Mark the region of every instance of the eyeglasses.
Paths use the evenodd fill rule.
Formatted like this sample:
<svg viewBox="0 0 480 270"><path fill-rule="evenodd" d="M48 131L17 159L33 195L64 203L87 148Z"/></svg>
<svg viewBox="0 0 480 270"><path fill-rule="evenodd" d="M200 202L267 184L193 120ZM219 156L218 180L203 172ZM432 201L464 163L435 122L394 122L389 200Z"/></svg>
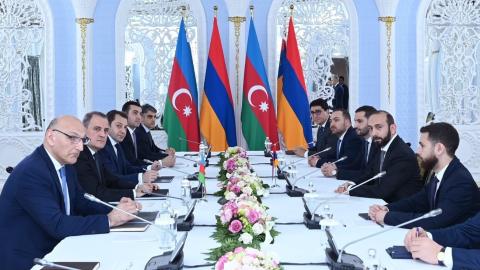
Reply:
<svg viewBox="0 0 480 270"><path fill-rule="evenodd" d="M83 138L76 136L70 135L57 129L52 129L52 131L55 131L60 133L64 135L70 139L70 140L73 144L77 144L81 142L81 143L85 145L89 143L90 141L91 140L87 137L83 137Z"/></svg>
<svg viewBox="0 0 480 270"><path fill-rule="evenodd" d="M312 115L315 114L320 114L323 112L320 110L313 110L315 111L310 111Z"/></svg>

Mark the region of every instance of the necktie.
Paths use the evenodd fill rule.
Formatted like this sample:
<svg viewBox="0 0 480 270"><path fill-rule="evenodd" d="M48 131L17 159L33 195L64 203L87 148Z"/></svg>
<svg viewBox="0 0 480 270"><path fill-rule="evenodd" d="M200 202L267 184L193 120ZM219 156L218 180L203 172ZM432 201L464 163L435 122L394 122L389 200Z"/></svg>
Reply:
<svg viewBox="0 0 480 270"><path fill-rule="evenodd" d="M340 156L340 152L342 140L339 139L337 142L337 150L336 157L338 160Z"/></svg>
<svg viewBox="0 0 480 270"><path fill-rule="evenodd" d="M121 148L120 143L116 143L115 145L116 151L115 150L117 160L118 162L119 154L120 148L119 150L120 146Z"/></svg>
<svg viewBox="0 0 480 270"><path fill-rule="evenodd" d="M430 206L432 210L435 208L435 199L436 195L437 187L439 181L437 177L435 175L431 177L430 183L429 198L430 202Z"/></svg>
<svg viewBox="0 0 480 270"><path fill-rule="evenodd" d="M135 157L138 158L137 148L137 144L135 132L130 133L132 134L132 138L135 152Z"/></svg>
<svg viewBox="0 0 480 270"><path fill-rule="evenodd" d="M68 187L66 177L65 167L64 166L59 169L59 170L61 181L62 190L64 203L65 209L66 214L69 215L70 213L70 207L68 191Z"/></svg>
<svg viewBox="0 0 480 270"><path fill-rule="evenodd" d="M100 169L100 163L99 158L96 152L94 155L93 153L93 157L95 161L97 172L98 175L101 181L102 177Z"/></svg>
<svg viewBox="0 0 480 270"><path fill-rule="evenodd" d="M151 133L151 132L147 132L147 136L149 141L149 145L152 150L154 143Z"/></svg>
<svg viewBox="0 0 480 270"><path fill-rule="evenodd" d="M385 160L386 151L382 150L381 149L380 164L379 171L381 172L383 168L384 158Z"/></svg>
<svg viewBox="0 0 480 270"><path fill-rule="evenodd" d="M365 164L367 164L368 163L369 151L368 152L369 148L369 142L367 141L365 141L364 145L364 149L365 157L364 155Z"/></svg>

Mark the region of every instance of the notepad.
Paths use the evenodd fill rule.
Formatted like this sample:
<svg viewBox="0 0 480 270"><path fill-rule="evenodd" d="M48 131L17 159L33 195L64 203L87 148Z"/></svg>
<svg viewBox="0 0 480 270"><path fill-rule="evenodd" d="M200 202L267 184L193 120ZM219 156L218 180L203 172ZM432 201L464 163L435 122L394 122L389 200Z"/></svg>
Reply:
<svg viewBox="0 0 480 270"><path fill-rule="evenodd" d="M141 222L137 222L137 220L133 220L133 221L128 222L119 226L113 227L110 230L110 232L143 232L148 228L149 224L147 223Z"/></svg>
<svg viewBox="0 0 480 270"><path fill-rule="evenodd" d="M174 176L160 176L155 179L154 183L168 183L172 182L172 181L174 178Z"/></svg>
<svg viewBox="0 0 480 270"><path fill-rule="evenodd" d="M100 264L99 262L53 262L56 264L72 268L84 270L95 270L99 268ZM57 270L61 269L61 268L49 266L44 266L46 267L41 268L41 270Z"/></svg>

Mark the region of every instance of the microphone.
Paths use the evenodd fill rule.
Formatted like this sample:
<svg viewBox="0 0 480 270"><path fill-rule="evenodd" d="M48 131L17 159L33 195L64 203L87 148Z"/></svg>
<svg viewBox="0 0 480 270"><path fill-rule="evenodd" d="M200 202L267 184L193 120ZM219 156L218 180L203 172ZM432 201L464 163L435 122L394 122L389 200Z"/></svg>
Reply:
<svg viewBox="0 0 480 270"><path fill-rule="evenodd" d="M346 160L348 157L346 156L344 156L342 157L337 160L331 163L334 164L335 164L342 161Z"/></svg>
<svg viewBox="0 0 480 270"><path fill-rule="evenodd" d="M44 259L36 258L33 259L34 264L40 265L43 266L55 268L69 270L81 270L81 269L69 267L51 262Z"/></svg>
<svg viewBox="0 0 480 270"><path fill-rule="evenodd" d="M200 142L189 140L187 139L182 137L178 137L178 139L184 141L196 144L197 145L199 145L203 143L204 142ZM207 156L206 157L207 159L211 157L211 146L209 146L208 149L208 151L206 153ZM208 144L204 144L208 146Z"/></svg>
<svg viewBox="0 0 480 270"><path fill-rule="evenodd" d="M315 174L322 171L319 170L317 169L315 170L314 170L301 176L294 181L293 184L288 181L288 176L286 179L287 183L286 188L286 192L288 196L293 197L303 197L305 193L309 192L308 191L302 188L297 187L295 184L300 180L302 180L306 178L307 176Z"/></svg>
<svg viewBox="0 0 480 270"><path fill-rule="evenodd" d="M323 153L327 151L329 151L333 148L330 147L328 147L324 149L311 155L307 156L307 159L313 156ZM293 165L301 161L303 161L303 159L299 159L297 160L292 163L288 165L287 164L285 165L281 168L279 169L283 171L284 168L290 165Z"/></svg>
<svg viewBox="0 0 480 270"><path fill-rule="evenodd" d="M343 255L346 248L351 245L372 237L379 235L397 228L399 228L423 219L434 217L439 215L442 214L442 209L438 208L437 208L421 216L389 228L381 230L372 234L365 236L350 242L344 245L340 250L336 263L341 267L342 265L346 266L345 263L342 263L342 255ZM327 247L326 253L327 257L327 260L331 260L335 261L330 256L331 251L329 252ZM356 255L352 255L348 254L351 256L355 256Z"/></svg>
<svg viewBox="0 0 480 270"><path fill-rule="evenodd" d="M386 173L387 172L383 171L372 177L373 178L368 179L360 184L356 185L354 185L351 189L347 189L347 190L341 193L339 193L332 197L322 201L318 204L312 213L312 215L311 220L313 221L316 213L320 206L332 200L337 198L341 195L348 194L346 193L357 188L365 184L378 178L379 178L383 177Z"/></svg>
<svg viewBox="0 0 480 270"><path fill-rule="evenodd" d="M115 206L109 204L99 199L93 195L88 193L84 193L84 198L90 201L98 203L104 205L108 207L119 211L137 219L142 221L151 225L153 225L155 224L151 222L134 214L128 212Z"/></svg>

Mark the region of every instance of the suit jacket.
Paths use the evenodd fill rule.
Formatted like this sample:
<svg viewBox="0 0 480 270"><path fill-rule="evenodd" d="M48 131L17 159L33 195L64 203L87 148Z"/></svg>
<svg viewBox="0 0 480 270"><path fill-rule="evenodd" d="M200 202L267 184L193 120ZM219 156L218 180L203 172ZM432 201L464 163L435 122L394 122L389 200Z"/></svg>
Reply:
<svg viewBox="0 0 480 270"><path fill-rule="evenodd" d="M30 269L33 264L33 258L42 258L48 253L63 239L69 236L102 233L109 233L108 219L106 215L111 209L84 199L83 192L78 184L75 169L70 165L65 165L66 174L70 203L70 215L66 215L61 186L58 175L52 162L43 146L39 146L33 153L22 160L8 178L0 196L0 259L3 269Z"/></svg>
<svg viewBox="0 0 480 270"><path fill-rule="evenodd" d="M128 181L124 181L107 170L104 165L100 162L100 176L98 173L95 160L87 146L84 148L74 166L75 166L78 176L80 184L86 192L90 193L103 201L118 201L123 197L127 197L134 199L133 190L138 182L136 183Z"/></svg>
<svg viewBox="0 0 480 270"><path fill-rule="evenodd" d="M322 158L318 161L316 166L320 167L326 162L333 162L339 158L347 155L347 159L336 163L337 168L342 169L360 169L362 162L363 145L363 141L361 137L359 137L353 128L349 127L346 132L341 143L340 152L336 155L337 142L335 145L335 156L331 156Z"/></svg>
<svg viewBox="0 0 480 270"><path fill-rule="evenodd" d="M137 155L134 153L136 152L133 140L131 135L129 131L127 129L126 136L122 142L120 143L123 149L125 156L129 163L135 166L144 166L148 165L148 163L138 158L138 152ZM135 130L138 129L137 127ZM138 151L138 147L137 150Z"/></svg>
<svg viewBox="0 0 480 270"><path fill-rule="evenodd" d="M389 210L384 219L385 223L389 225L396 225L418 217L436 208L442 208L442 214L432 218L424 219L408 225L404 228L421 227L428 230L431 229L442 228L463 222L470 217L476 214L480 209L480 192L473 178L469 172L457 158L454 158L447 167L439 186L435 198L435 205L431 205L430 191L432 184L432 180L419 192L412 196L393 203L388 205Z"/></svg>
<svg viewBox="0 0 480 270"><path fill-rule="evenodd" d="M349 89L347 85L343 84L340 85L342 86L344 91L343 92L343 102L344 108L348 110L349 106Z"/></svg>
<svg viewBox="0 0 480 270"><path fill-rule="evenodd" d="M382 177L351 191L349 195L361 197L379 198L384 200L389 203L394 202L407 197L416 193L423 187L423 183L420 179L418 162L414 153L410 147L398 136L392 142L385 155L382 171L386 171L386 175ZM358 184L374 176L380 172L380 167L381 151L379 151L375 157L375 161L371 163L364 173L359 179Z"/></svg>
<svg viewBox="0 0 480 270"><path fill-rule="evenodd" d="M135 166L131 165L125 157L122 147L118 147L117 150L118 154L115 153L114 147L109 139L108 139L105 147L98 152L104 167L111 173L115 175L123 180L138 183L138 174L143 172L146 166Z"/></svg>
<svg viewBox="0 0 480 270"><path fill-rule="evenodd" d="M335 109L339 108L344 109L345 107L343 102L344 98L344 88L339 84L337 84L334 88L334 99L332 103Z"/></svg>
<svg viewBox="0 0 480 270"><path fill-rule="evenodd" d="M336 157L336 146L338 138L337 136L331 133L330 126L330 119L328 119L323 130L320 125L317 131L317 138L316 142L315 147L310 148L308 155L311 155L321 151L328 147L331 147L331 150L322 153L317 155L322 159L331 159Z"/></svg>
<svg viewBox="0 0 480 270"><path fill-rule="evenodd" d="M432 235L433 240L443 246L450 247L452 248L453 265L453 269L480 269L480 212L463 223L446 228L429 231Z"/></svg>
<svg viewBox="0 0 480 270"><path fill-rule="evenodd" d="M147 159L153 161L162 159L168 156L163 149L158 148L155 144L152 137L151 132L146 132L145 128L142 125L134 130L137 142L138 154L138 159Z"/></svg>
<svg viewBox="0 0 480 270"><path fill-rule="evenodd" d="M364 174L367 167L372 166L373 162L375 162L375 157L380 150L380 149L377 144L372 141L370 146L370 150L368 153L368 159L367 161L365 152L366 151L365 147L362 147L362 160L361 164L360 169L355 169L337 168L337 176L336 174L337 179L346 180L353 180L357 179L363 175ZM364 145L365 141L364 139L362 143Z"/></svg>

